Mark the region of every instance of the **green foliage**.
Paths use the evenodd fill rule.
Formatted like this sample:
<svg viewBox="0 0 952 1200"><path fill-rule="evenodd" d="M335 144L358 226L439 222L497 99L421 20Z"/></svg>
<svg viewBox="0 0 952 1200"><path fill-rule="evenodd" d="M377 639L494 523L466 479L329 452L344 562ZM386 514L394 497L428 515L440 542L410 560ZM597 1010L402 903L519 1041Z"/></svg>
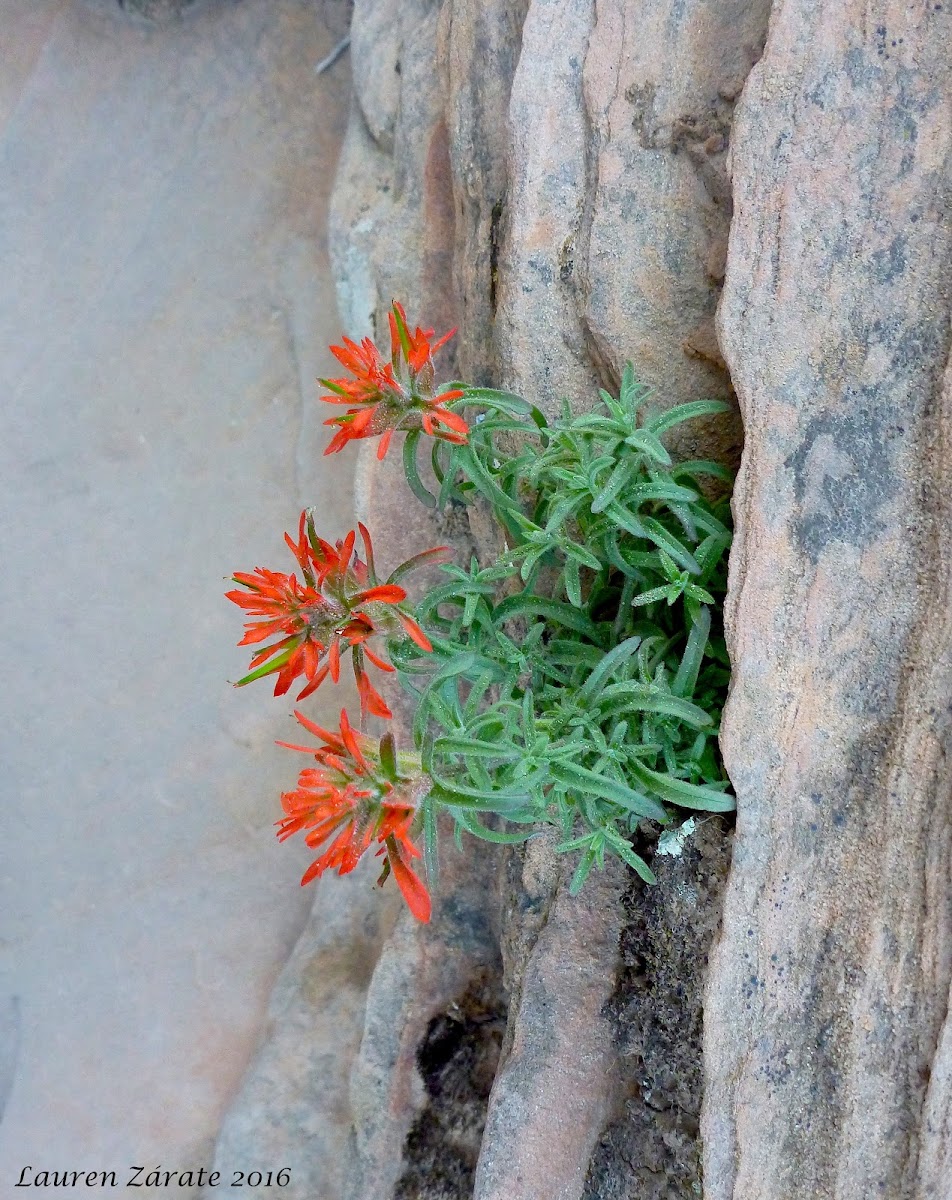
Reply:
<svg viewBox="0 0 952 1200"><path fill-rule="evenodd" d="M730 482L730 473L712 461L674 462L661 439L683 421L727 410L721 401L699 401L653 415L646 411L647 394L628 365L617 398L603 391L599 411L548 424L540 412L516 396L470 387L460 405L481 406L466 446L437 441L431 450L432 492L419 471L420 433L408 434L403 461L414 493L431 506L486 503L500 528L499 552L494 561L442 566L447 581L421 600L414 614L433 642L432 656L406 641L389 646L393 661L417 701L414 737L434 784L424 815L428 868L435 870L435 805L448 808L460 830L494 841L523 841L543 822L561 829L561 850L580 855L571 890L576 891L608 852L618 855L650 883L653 873L635 848L655 827L669 824L677 808L723 812L734 808L715 740L730 675L720 619L731 533L728 500L708 501L698 483L706 478Z"/></svg>

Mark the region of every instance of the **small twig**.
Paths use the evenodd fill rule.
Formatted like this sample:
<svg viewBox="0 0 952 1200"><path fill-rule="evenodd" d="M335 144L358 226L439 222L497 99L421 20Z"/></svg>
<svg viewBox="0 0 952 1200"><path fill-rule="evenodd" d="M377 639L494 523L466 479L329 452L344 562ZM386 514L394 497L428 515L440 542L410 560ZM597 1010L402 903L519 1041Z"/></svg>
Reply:
<svg viewBox="0 0 952 1200"><path fill-rule="evenodd" d="M351 39L348 34L334 47L328 55L317 63L314 68L315 75L320 75L330 68L345 52L349 48Z"/></svg>

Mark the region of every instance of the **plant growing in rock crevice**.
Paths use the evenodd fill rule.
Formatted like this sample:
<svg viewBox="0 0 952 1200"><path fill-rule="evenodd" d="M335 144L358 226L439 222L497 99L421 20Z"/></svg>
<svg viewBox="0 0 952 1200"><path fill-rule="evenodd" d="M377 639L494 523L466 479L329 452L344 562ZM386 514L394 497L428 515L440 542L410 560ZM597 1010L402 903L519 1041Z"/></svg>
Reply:
<svg viewBox="0 0 952 1200"><path fill-rule="evenodd" d="M717 750L718 725L730 675L720 618L731 534L727 498L707 499L705 483L730 484L730 473L712 461L673 462L662 436L681 422L727 410L722 401L704 400L656 413L628 364L617 398L602 390L598 411L549 423L537 407L514 395L457 382L436 388L431 331L409 328L402 306L393 304L389 363L370 339L332 349L353 377L322 381L345 411L327 421L338 430L327 452L378 435L382 458L395 431L405 432L403 456L408 485L430 507L485 504L500 532L495 560L440 566L447 579L412 606L398 580L420 563L442 559L445 548L422 552L378 583L368 534L362 528L367 562L355 557L353 533L334 549L317 537L311 514L302 515L298 541L287 539L305 575L304 582L262 571L234 577L250 593L229 593L236 604L268 618L267 632L285 632L270 660L239 682L279 670L277 692L304 673L309 694L334 669L342 644L352 648L365 711L390 716L362 669L365 652L379 669L395 669L414 701L414 752L400 757L416 781L410 810L400 816L400 834L421 833L429 884L438 878L437 829L440 811L451 814L457 831L495 842L522 842L544 823L561 829L560 850L579 855L572 890L611 852L652 883L655 879L641 851L652 829L671 823L678 808L724 812L735 807ZM305 876L305 881L329 866L348 871L375 839L390 847L393 812L379 797L363 796L359 826L347 817L362 771L326 784L321 820L342 831ZM322 581L333 573L351 585L338 621L330 620L318 601ZM394 873L413 912L427 920L420 881L402 856ZM419 466L424 435L431 437L429 487ZM368 648L372 633L386 644L388 660ZM306 839L315 848L325 840L312 830Z"/></svg>

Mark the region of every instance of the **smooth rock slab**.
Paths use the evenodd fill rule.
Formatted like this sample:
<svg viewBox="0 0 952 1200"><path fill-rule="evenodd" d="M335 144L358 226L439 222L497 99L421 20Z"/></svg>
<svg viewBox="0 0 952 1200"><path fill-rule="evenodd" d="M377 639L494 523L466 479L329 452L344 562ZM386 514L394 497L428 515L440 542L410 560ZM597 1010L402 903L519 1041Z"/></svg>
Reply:
<svg viewBox="0 0 952 1200"><path fill-rule="evenodd" d="M228 685L245 667L240 613L221 596L232 569L292 564L281 538L305 502L319 502L329 532L341 533L350 521L349 464L319 458L324 438L313 378L330 367L325 345L337 336L325 236L327 192L342 130L344 62L319 79L312 70L337 39L335 8L291 0L196 5L185 18L161 29L128 19L113 3L0 0L0 350L4 685L3 747L6 818L0 886L4 941L0 949L0 1092L10 1089L0 1140L0 1194L8 1196L22 1166L120 1170L135 1162L177 1170L208 1165L221 1117L253 1051L272 984L298 933L313 895L297 886L307 853L273 839L278 792L293 781L298 762L271 744L291 732L290 700L273 701L266 684L235 693ZM333 702L310 710L330 717Z"/></svg>
<svg viewBox="0 0 952 1200"><path fill-rule="evenodd" d="M226 1118L216 1147L215 1166L224 1173L237 1170L253 1173L266 1163L289 1169L289 1180L279 1193L287 1200L331 1200L342 1195L356 1165L348 1149L353 1118L347 1095L347 1076L359 1048L365 1015L368 985L383 942L402 908L402 899L393 885L383 896L374 885L380 864L365 860L353 874L343 878L331 875L323 879L311 919L297 943L272 993L261 1046ZM203 1194L213 1198L218 1192L208 1188Z"/></svg>

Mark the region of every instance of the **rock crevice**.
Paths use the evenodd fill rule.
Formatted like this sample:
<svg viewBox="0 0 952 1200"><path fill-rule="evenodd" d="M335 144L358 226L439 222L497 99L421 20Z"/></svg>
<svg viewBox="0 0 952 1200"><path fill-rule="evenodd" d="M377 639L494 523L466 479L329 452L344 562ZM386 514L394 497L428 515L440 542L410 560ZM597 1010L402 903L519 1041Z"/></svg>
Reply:
<svg viewBox="0 0 952 1200"><path fill-rule="evenodd" d="M663 407L709 395L739 400L739 413L681 436L679 455L740 461L727 619L734 678L721 741L739 804L728 885L728 844L713 822L652 892L633 891L624 870L606 871L575 901L545 840L508 855L475 852L447 875L430 932L399 921L375 971L351 1094L357 1123L350 1196L376 1200L394 1197L695 1197L713 1200L949 1196L952 1083L949 711L951 703L949 397L952 32L946 5L799 0L644 0L636 15L624 0L412 0L356 0L353 50L357 94L336 184L331 237L343 320L351 335L379 332L393 297L428 325L460 329L445 372L520 391L552 413L564 396L580 411L632 361ZM461 514L409 524L399 464L362 458L358 507L386 526L395 557L433 543ZM464 1011L490 972L503 973L481 1033ZM451 1114L465 1109L482 1139L460 1141ZM463 536L484 557L490 550L477 518ZM456 1072L467 1061L479 1083L463 1095ZM456 1166L440 1174L432 1148L442 1145Z"/></svg>

